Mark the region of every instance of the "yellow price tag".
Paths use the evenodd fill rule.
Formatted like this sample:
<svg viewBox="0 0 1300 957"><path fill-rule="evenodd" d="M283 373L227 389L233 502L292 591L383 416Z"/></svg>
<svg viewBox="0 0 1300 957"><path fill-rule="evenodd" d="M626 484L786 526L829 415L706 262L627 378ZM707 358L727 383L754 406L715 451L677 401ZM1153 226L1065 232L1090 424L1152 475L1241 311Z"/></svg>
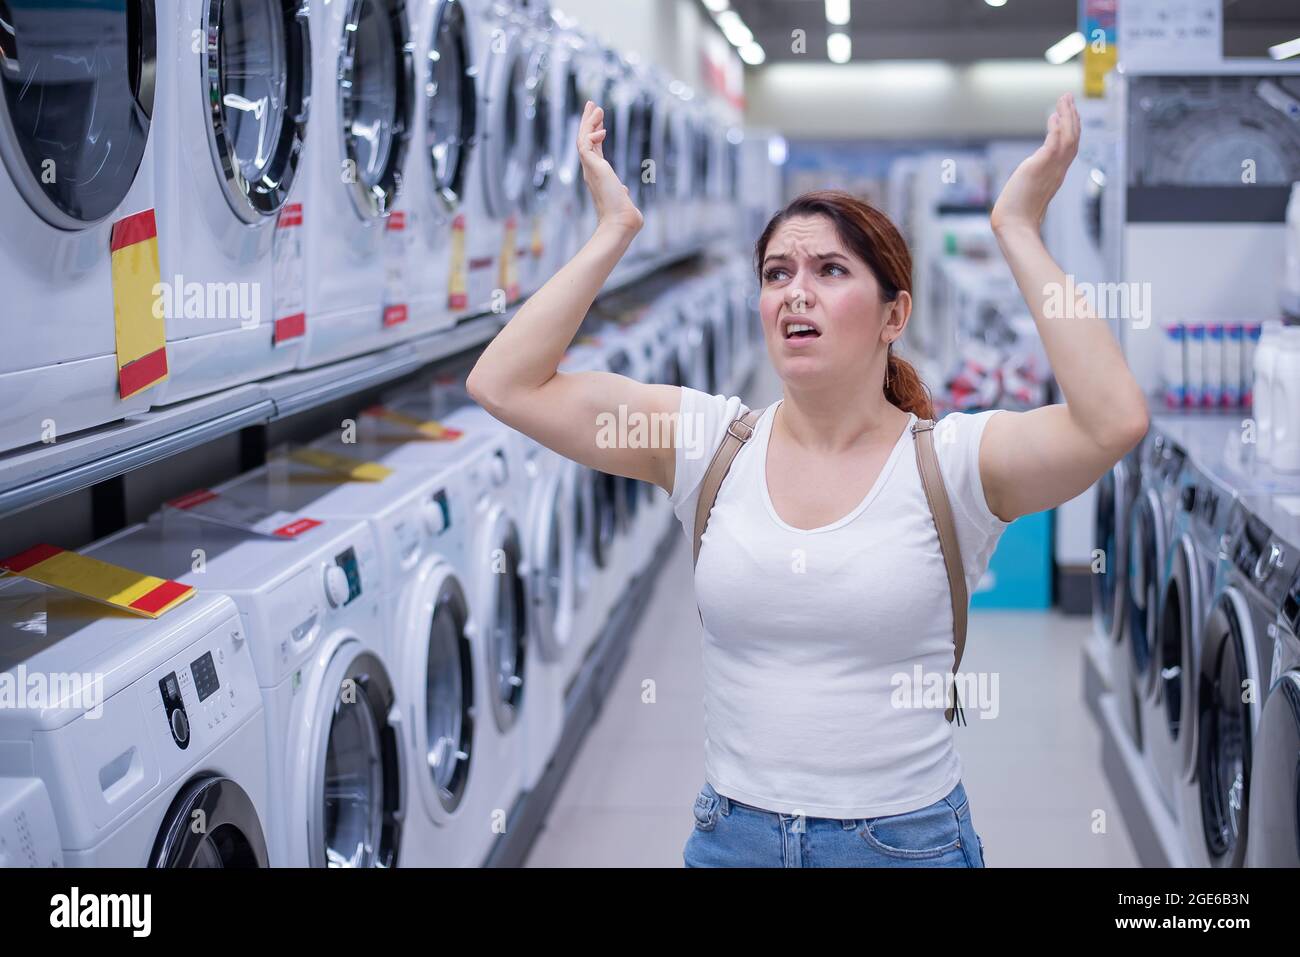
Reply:
<svg viewBox="0 0 1300 957"><path fill-rule="evenodd" d="M406 427L424 437L435 440L452 440L460 438L464 432L454 428L447 427L435 420L426 420L390 409L382 405L377 405L364 410L364 414L377 418L383 421Z"/></svg>
<svg viewBox="0 0 1300 957"><path fill-rule="evenodd" d="M362 461L338 454L311 447L303 447L292 450L289 457L293 460L340 476L353 481L364 481L375 482L382 481L393 474L392 469L379 463Z"/></svg>
<svg viewBox="0 0 1300 957"><path fill-rule="evenodd" d="M141 573L47 544L39 544L7 559L0 560L0 570L122 610L138 616L154 619L195 595L195 587Z"/></svg>

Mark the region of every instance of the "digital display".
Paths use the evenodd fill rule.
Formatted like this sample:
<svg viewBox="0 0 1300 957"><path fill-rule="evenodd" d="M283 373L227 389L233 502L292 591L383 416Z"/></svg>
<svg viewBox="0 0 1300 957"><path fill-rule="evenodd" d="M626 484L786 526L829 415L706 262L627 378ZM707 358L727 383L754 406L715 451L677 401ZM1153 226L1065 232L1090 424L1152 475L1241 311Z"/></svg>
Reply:
<svg viewBox="0 0 1300 957"><path fill-rule="evenodd" d="M209 651L192 663L190 667L199 701L203 701L219 689L219 681L211 653Z"/></svg>
<svg viewBox="0 0 1300 957"><path fill-rule="evenodd" d="M349 592L348 598L344 603L345 605L356 599L362 593L362 588L358 562L354 548L349 548L336 557L335 562L345 573L348 582Z"/></svg>

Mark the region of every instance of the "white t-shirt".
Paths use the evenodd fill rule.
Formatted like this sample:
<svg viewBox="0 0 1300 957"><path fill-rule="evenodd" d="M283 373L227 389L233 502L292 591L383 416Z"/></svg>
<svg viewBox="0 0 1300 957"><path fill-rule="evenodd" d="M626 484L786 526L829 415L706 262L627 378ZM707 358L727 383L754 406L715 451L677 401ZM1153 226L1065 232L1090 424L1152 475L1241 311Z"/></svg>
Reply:
<svg viewBox="0 0 1300 957"><path fill-rule="evenodd" d="M952 673L954 649L950 591L940 546L917 467L910 419L871 490L857 507L837 522L812 530L795 529L779 519L768 494L765 467L771 423L778 402L767 407L722 483L704 534L694 581L703 624L706 780L721 794L767 810L818 817L855 818L902 813L924 807L946 795L961 778L961 766L943 710L932 694L930 707L898 706L896 687L914 687L917 665L923 682ZM974 414L950 413L935 427L935 445L952 508L970 594L980 579L1006 525L988 508L978 470L978 444L992 410ZM683 388L672 505L690 543L700 484L726 429L743 407L740 399Z"/></svg>

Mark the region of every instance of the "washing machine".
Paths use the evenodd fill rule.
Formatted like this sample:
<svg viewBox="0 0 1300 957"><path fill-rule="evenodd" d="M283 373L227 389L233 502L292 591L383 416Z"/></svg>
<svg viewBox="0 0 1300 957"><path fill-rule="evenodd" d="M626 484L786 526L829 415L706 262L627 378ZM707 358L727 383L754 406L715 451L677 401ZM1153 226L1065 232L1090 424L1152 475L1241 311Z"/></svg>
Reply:
<svg viewBox="0 0 1300 957"><path fill-rule="evenodd" d="M559 139L573 111L577 88L567 89L562 84L566 78L558 69L557 32L549 11L543 7L524 10L524 43L527 61L524 96L522 102L525 122L530 126L526 182L521 192L515 255L518 268L520 298L525 298L542 286L554 271L556 250L564 245L557 229L567 225L560 219L562 188L557 173L557 156L563 145ZM577 105L579 121L581 116L581 104Z"/></svg>
<svg viewBox="0 0 1300 957"><path fill-rule="evenodd" d="M601 62L592 41L573 20L558 11L552 11L553 31L552 65L555 73L554 88L558 91L553 110L555 126L552 133L554 165L554 180L549 198L555 212L547 218L547 230L544 234L550 274L554 274L577 253L594 229L594 212L583 176L577 140L586 101L599 102Z"/></svg>
<svg viewBox="0 0 1300 957"><path fill-rule="evenodd" d="M272 866L390 867L396 865L403 819L402 742L393 679L379 658L384 639L380 560L373 534L365 523L296 516L273 534L261 535L196 518L192 510L199 495L186 498L187 508L164 508L147 522L104 540L94 554L104 560L231 596L238 610L266 715L265 753L269 766L270 822L267 830Z"/></svg>
<svg viewBox="0 0 1300 957"><path fill-rule="evenodd" d="M312 77L312 122L308 127L301 215L303 222L302 269L283 268L277 295L292 299L288 287L301 282L305 307L304 332L298 367L308 368L393 345L408 337L409 308L405 289L394 288L389 276L402 262L407 236L405 217L390 223L403 189L414 114L414 44L405 0L337 0L309 4L314 62Z"/></svg>
<svg viewBox="0 0 1300 957"><path fill-rule="evenodd" d="M479 864L490 853L495 837L503 832L524 786L527 756L526 727L531 708L546 705L543 692L533 701L531 644L533 567L526 552L528 533L525 523L529 487L522 448L516 434L475 405L466 405L439 419L445 426L461 430L462 436L452 441L408 441L395 444L383 463L398 470L445 468L452 463L464 469L471 499L463 508L466 543L464 585L480 668L476 715L475 767L470 776L470 788L477 803L471 814L484 822L474 834L473 861ZM388 410L423 421L431 417L426 394L394 398L384 404ZM366 443L382 444L393 439L395 427L388 419L365 415L359 434Z"/></svg>
<svg viewBox="0 0 1300 957"><path fill-rule="evenodd" d="M1269 687L1251 745L1250 779L1248 792L1246 865L1266 867L1300 867L1300 745L1300 637L1300 574L1285 591L1280 613L1273 622L1264 617L1258 621L1274 638ZM1294 520L1300 505L1294 497L1288 497L1283 507L1288 516L1286 542L1293 547L1300 545L1300 531ZM1277 568L1271 549L1264 562ZM1212 736L1202 735L1208 743Z"/></svg>
<svg viewBox="0 0 1300 957"><path fill-rule="evenodd" d="M628 509L625 501L627 482L623 477L583 466L579 474L580 495L583 499L583 509L576 509L579 546L576 551L576 580L580 603L577 618L576 642L581 654L586 656L602 635L611 612L626 590L629 578L628 569L630 551L626 546L624 531ZM561 372L611 371L601 337L584 333L567 351L559 367Z"/></svg>
<svg viewBox="0 0 1300 957"><path fill-rule="evenodd" d="M0 670L25 696L19 706L0 709L0 783L37 781L41 788L19 783L32 847L18 846L18 854L77 867L258 867L275 861L267 852L274 828L274 804L268 782L267 723L255 676L248 627L229 598L204 591L152 620L116 612L100 604L26 580L12 578L0 584ZM112 550L96 545L85 553L112 562ZM43 790L53 811L55 834L43 809Z"/></svg>
<svg viewBox="0 0 1300 957"><path fill-rule="evenodd" d="M63 855L53 808L44 780L37 778L8 778L0 778L0 869L23 867L63 867Z"/></svg>
<svg viewBox="0 0 1300 957"><path fill-rule="evenodd" d="M1173 790L1177 750L1167 737L1153 734L1158 722L1166 722L1160 691L1159 657L1160 617L1168 572L1173 517L1185 453L1161 431L1157 420L1142 443L1140 487L1130 514L1129 547L1130 551L1127 620L1125 625L1132 659L1130 672L1138 702L1137 725L1142 731L1144 765L1168 814L1175 817L1177 803Z"/></svg>
<svg viewBox="0 0 1300 957"><path fill-rule="evenodd" d="M520 264L516 255L521 241L523 195L532 177L533 127L528 111L531 46L527 16L515 0L463 0L470 20L472 45L479 84L480 124L477 150L480 154L472 169L471 200L464 225L469 313L502 312L521 295Z"/></svg>
<svg viewBox="0 0 1300 957"><path fill-rule="evenodd" d="M1105 564L1092 575L1093 633L1088 637L1100 670L1105 674L1108 687L1118 707L1122 725L1135 745L1141 745L1141 728L1138 722L1138 690L1134 684L1134 656L1127 644L1127 617L1130 552L1128 538L1130 532L1131 512L1139 486L1140 453L1135 449L1114 465L1097 483L1093 530L1094 555L1099 553Z"/></svg>
<svg viewBox="0 0 1300 957"><path fill-rule="evenodd" d="M149 391L135 391L160 372L165 353L153 352L118 373L111 253L113 238L136 241L155 231L154 137L149 137L155 102L157 27L153 0L109 0L79 9L76 15L42 0L10 0L5 5L0 107L0 272L8 308L4 323L7 345L0 363L0 451L58 438L147 410Z"/></svg>
<svg viewBox="0 0 1300 957"><path fill-rule="evenodd" d="M164 405L294 369L302 343L295 310L277 309L274 299L277 226L298 178L309 118L313 64L307 0L174 0L158 5L159 59L154 131L157 188L162 199L157 209L158 249L167 332L168 379L149 392L153 405Z"/></svg>
<svg viewBox="0 0 1300 957"><path fill-rule="evenodd" d="M420 335L452 326L471 311L467 288L464 241L467 218L472 207L471 191L475 176L474 166L482 156L477 144L481 119L477 57L471 11L462 0L408 0L415 49L414 64L413 136L400 208L405 244L394 243L407 255L401 279L406 288L413 334Z"/></svg>
<svg viewBox="0 0 1300 957"><path fill-rule="evenodd" d="M1300 520L1273 509L1268 497L1245 494L1234 505L1227 525L1225 558L1204 629L1197 670L1193 718L1196 726L1194 764L1185 792L1184 834L1194 863L1223 867L1242 867L1253 850L1259 860L1279 851L1286 859L1286 848L1270 848L1271 837L1249 831L1255 800L1262 797L1266 809L1262 816L1273 823L1261 826L1267 835L1278 820L1268 806L1278 798L1276 753L1274 731L1286 729L1288 675L1294 673L1298 659L1294 623L1286 612L1300 566ZM1265 714L1281 692L1274 713L1285 717L1273 730L1264 727ZM1298 809L1294 783L1289 792L1292 829ZM1298 752L1293 749L1287 759L1293 783ZM1300 849L1290 848L1292 863Z"/></svg>
<svg viewBox="0 0 1300 957"><path fill-rule="evenodd" d="M601 144L602 154L617 174L620 113L616 108L614 94L627 67L617 52L604 45L598 36L576 24L571 24L566 34L567 55L573 64L583 107L588 99L604 110L603 124L607 135ZM596 210L583 177L580 159L576 157L575 188L577 195L577 217L570 242L568 258L572 257L594 234L597 224ZM619 274L617 265L611 279L616 279ZM575 128L574 133L575 145L577 132Z"/></svg>
<svg viewBox="0 0 1300 957"><path fill-rule="evenodd" d="M622 144L621 169L633 203L642 212L643 226L628 248L627 258L642 259L658 255L663 251L660 221L664 211L660 207L662 166L664 161L659 116L662 107L659 73L636 58L629 58L625 82L626 133Z"/></svg>

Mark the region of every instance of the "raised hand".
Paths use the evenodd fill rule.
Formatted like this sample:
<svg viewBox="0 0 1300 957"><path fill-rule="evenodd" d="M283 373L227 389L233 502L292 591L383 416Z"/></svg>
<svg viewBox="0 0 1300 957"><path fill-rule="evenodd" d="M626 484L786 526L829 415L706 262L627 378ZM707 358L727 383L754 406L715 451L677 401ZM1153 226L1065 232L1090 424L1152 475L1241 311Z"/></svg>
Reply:
<svg viewBox="0 0 1300 957"><path fill-rule="evenodd" d="M603 156L602 143L608 133L603 126L603 109L588 100L585 106L578 136L578 146L584 181L593 199L599 224L606 224L633 233L639 232L643 225L643 216L631 200L628 188L622 184L609 162Z"/></svg>
<svg viewBox="0 0 1300 957"><path fill-rule="evenodd" d="M1078 150L1081 123L1072 95L1067 93L1058 98L1055 112L1050 116L1044 144L1018 166L1002 190L991 214L991 224L996 231L1007 227L1026 225L1038 230L1050 201L1059 189Z"/></svg>

